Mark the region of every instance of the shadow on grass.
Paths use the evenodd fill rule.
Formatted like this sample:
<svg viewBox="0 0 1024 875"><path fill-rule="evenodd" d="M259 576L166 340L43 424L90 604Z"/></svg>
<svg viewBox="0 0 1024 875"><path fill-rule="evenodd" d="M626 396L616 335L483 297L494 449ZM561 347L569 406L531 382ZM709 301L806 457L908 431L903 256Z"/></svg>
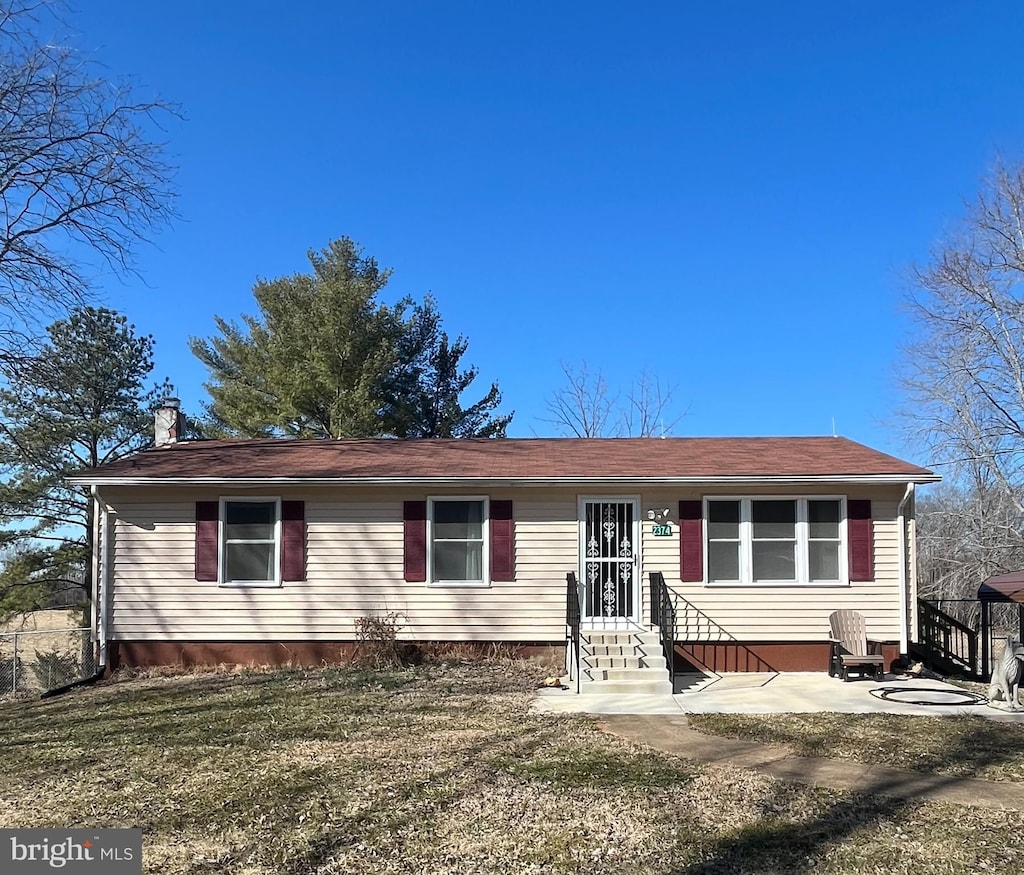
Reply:
<svg viewBox="0 0 1024 875"><path fill-rule="evenodd" d="M171 755L199 748L239 748L255 752L298 742L343 742L358 736L377 733L395 712L443 720L452 696L477 696L478 684L441 683L437 701L416 696L432 686L430 676L415 672L387 673L333 668L320 670L168 678L165 682L142 680L139 684L110 684L53 700L18 702L0 710L0 744L7 767L27 779L87 772L122 762L125 756Z"/></svg>
<svg viewBox="0 0 1024 875"><path fill-rule="evenodd" d="M887 714L826 714L757 716L722 714L691 715L689 722L691 727L709 736L721 736L789 746L797 756L828 757L871 764L889 761L895 767L930 773L936 772L983 778L990 767L1011 764L1018 768L998 779L1024 780L1024 724L991 720L972 715L934 717Z"/></svg>
<svg viewBox="0 0 1024 875"><path fill-rule="evenodd" d="M402 835L407 828L432 827L447 812L495 778L497 772L487 766L489 750L508 738L494 738L477 742L460 749L455 763L446 768L431 771L428 776L401 782L391 787L385 798L379 798L355 813L331 822L331 829L311 842L306 849L287 860L277 870L288 875L305 875L318 869L341 853L356 848L365 856L371 847L384 847L397 856L402 853ZM512 742L511 758L519 760L527 759L550 741L557 730L552 727L534 732L528 739Z"/></svg>
<svg viewBox="0 0 1024 875"><path fill-rule="evenodd" d="M702 859L679 868L670 868L671 875L733 875L737 873L812 873L822 870L822 858L828 850L859 831L900 815L909 803L894 799L859 796L832 805L824 815L804 823L775 825L769 818L755 825L745 826L733 834L707 844L702 849Z"/></svg>
<svg viewBox="0 0 1024 875"><path fill-rule="evenodd" d="M621 753L588 742L562 718L520 720L493 701L488 719L496 729L481 739L478 730L486 721L470 721L473 733L439 740L438 759L402 760L400 746L409 732L445 734L445 700L453 724L465 723L466 697L478 695L478 683L406 684L394 689L350 676L289 673L206 678L138 689L110 687L101 694L7 710L0 732L8 772L23 781L30 774L52 775L55 768L72 777L106 765L113 782L129 779L128 771L143 772L151 787L209 756L210 792L161 789L158 804L133 808L145 829L164 834L180 827L205 835L212 825L223 824L244 831L248 853L275 855L274 870L299 875L356 853L401 854L409 836L438 835L463 800L508 779L551 786L571 809L574 788L669 791L685 806L691 769L686 761L654 753ZM666 846L658 872L682 875L734 872L814 872L837 846L859 835L866 842L882 820L900 820L918 801L900 797L900 785L881 777L862 794L826 797L806 820L787 813L792 788L784 783L761 805L758 821L727 832L687 831L675 848ZM347 747L331 768L283 758L256 775L263 750L296 742L348 742L378 740L386 761L379 784L362 785L357 770L372 761L373 746ZM1019 758L1022 749L996 744L1002 723L973 724L935 761L934 768L995 765ZM314 812L308 838L296 826L299 804ZM148 772L150 763L163 756L173 762L170 770ZM411 729L402 714L429 718ZM958 778L936 778L933 786L953 786ZM212 751L220 746L231 752L220 761ZM386 758L392 742L400 751L393 761ZM276 848L275 836L295 836ZM541 872L548 861L537 857Z"/></svg>
<svg viewBox="0 0 1024 875"><path fill-rule="evenodd" d="M113 684L56 699L13 703L0 711L0 747L4 752L5 766L27 779L43 779L57 772L64 774L83 773L121 762L127 754L172 754L198 747L243 746L252 752L292 741L345 740L351 732L353 723L388 711L394 691L412 683L402 678L377 676L376 691L362 692L369 682L366 674L279 672L173 678L141 687Z"/></svg>
<svg viewBox="0 0 1024 875"><path fill-rule="evenodd" d="M670 875L723 875L727 873L809 873L819 871L830 851L861 831L876 829L883 821L899 819L912 812L924 799L907 786L905 779L895 770L887 774L879 768L879 777L865 786L861 792L846 794L815 817L798 823L780 822L777 815L766 814L763 820L703 845L702 860L669 868ZM991 744L1005 725L980 718L949 749L929 763L935 769L953 770L1004 764L1020 757L1021 747ZM930 792L956 787L962 778L956 775L937 775L930 771L927 783ZM778 808L784 811L788 792L784 783L777 793Z"/></svg>

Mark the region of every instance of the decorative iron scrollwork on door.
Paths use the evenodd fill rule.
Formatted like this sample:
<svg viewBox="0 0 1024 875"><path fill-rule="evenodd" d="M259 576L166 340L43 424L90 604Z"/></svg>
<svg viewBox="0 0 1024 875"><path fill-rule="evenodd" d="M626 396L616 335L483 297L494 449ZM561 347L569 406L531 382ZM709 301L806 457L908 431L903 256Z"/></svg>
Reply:
<svg viewBox="0 0 1024 875"><path fill-rule="evenodd" d="M609 502L596 501L585 503L585 567L586 595L585 604L587 615L593 618L626 618L633 614L635 599L634 507L633 502Z"/></svg>

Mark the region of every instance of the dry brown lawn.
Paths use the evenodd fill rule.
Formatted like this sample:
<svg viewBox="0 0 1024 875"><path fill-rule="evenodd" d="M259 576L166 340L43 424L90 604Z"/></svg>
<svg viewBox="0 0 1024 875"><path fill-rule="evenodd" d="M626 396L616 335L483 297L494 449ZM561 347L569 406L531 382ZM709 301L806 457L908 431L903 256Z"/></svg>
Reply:
<svg viewBox="0 0 1024 875"><path fill-rule="evenodd" d="M757 740L764 743L787 745L799 756L823 757L867 763L879 763L927 773L980 778L996 781L1024 781L1024 724L993 722L977 716L938 717L870 714L813 713L758 715L710 714L690 715L690 727L710 735Z"/></svg>
<svg viewBox="0 0 1024 875"><path fill-rule="evenodd" d="M0 625L0 633L61 630L81 627L82 616L81 610L45 610L19 614Z"/></svg>
<svg viewBox="0 0 1024 875"><path fill-rule="evenodd" d="M873 873L949 873L1020 869L1024 856L1019 848L1024 812L916 804L789 785L735 768L702 766L603 734L590 717L532 714L528 705L540 671L523 663L507 663L431 666L391 674L339 669L231 673L126 680L48 700L0 704L0 827L90 826L143 828L147 872L188 873L525 873Z"/></svg>
<svg viewBox="0 0 1024 875"><path fill-rule="evenodd" d="M76 610L47 610L18 615L0 626L0 656L12 656L14 647L14 639L10 633L25 633L18 636L18 649L20 658L27 661L36 658L38 653L56 650L63 652L77 653L81 645L81 632L66 632L65 630L81 628L81 612Z"/></svg>

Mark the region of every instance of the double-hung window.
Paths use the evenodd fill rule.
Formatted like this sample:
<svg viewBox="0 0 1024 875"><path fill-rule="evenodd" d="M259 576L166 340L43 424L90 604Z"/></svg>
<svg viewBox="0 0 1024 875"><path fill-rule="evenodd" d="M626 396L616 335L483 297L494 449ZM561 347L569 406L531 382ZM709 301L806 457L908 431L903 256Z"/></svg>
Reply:
<svg viewBox="0 0 1024 875"><path fill-rule="evenodd" d="M707 577L708 583L845 583L846 570L845 533L845 501L841 498L825 497L773 498L706 498Z"/></svg>
<svg viewBox="0 0 1024 875"><path fill-rule="evenodd" d="M222 499L220 551L221 584L228 585L277 586L280 582L280 501L276 499Z"/></svg>
<svg viewBox="0 0 1024 875"><path fill-rule="evenodd" d="M487 527L488 503L487 498L430 498L428 516L428 563L430 584L487 585L488 551Z"/></svg>
<svg viewBox="0 0 1024 875"><path fill-rule="evenodd" d="M808 577L809 581L837 581L841 579L846 553L843 549L842 502L837 499L807 499Z"/></svg>

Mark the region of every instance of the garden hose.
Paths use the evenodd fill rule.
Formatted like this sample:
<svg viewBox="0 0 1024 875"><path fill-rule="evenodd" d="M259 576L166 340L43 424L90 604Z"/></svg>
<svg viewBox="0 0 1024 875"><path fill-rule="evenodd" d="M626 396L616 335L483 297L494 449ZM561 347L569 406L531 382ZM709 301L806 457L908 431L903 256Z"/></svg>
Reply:
<svg viewBox="0 0 1024 875"><path fill-rule="evenodd" d="M960 689L954 690L925 687L881 687L869 691L877 698L897 703L926 706L949 706L954 707L976 705L984 705L988 703L988 698L982 694ZM917 698L913 699L901 698L905 694L921 694L927 693L933 696L940 696L959 697L959 700L949 701L937 701Z"/></svg>

